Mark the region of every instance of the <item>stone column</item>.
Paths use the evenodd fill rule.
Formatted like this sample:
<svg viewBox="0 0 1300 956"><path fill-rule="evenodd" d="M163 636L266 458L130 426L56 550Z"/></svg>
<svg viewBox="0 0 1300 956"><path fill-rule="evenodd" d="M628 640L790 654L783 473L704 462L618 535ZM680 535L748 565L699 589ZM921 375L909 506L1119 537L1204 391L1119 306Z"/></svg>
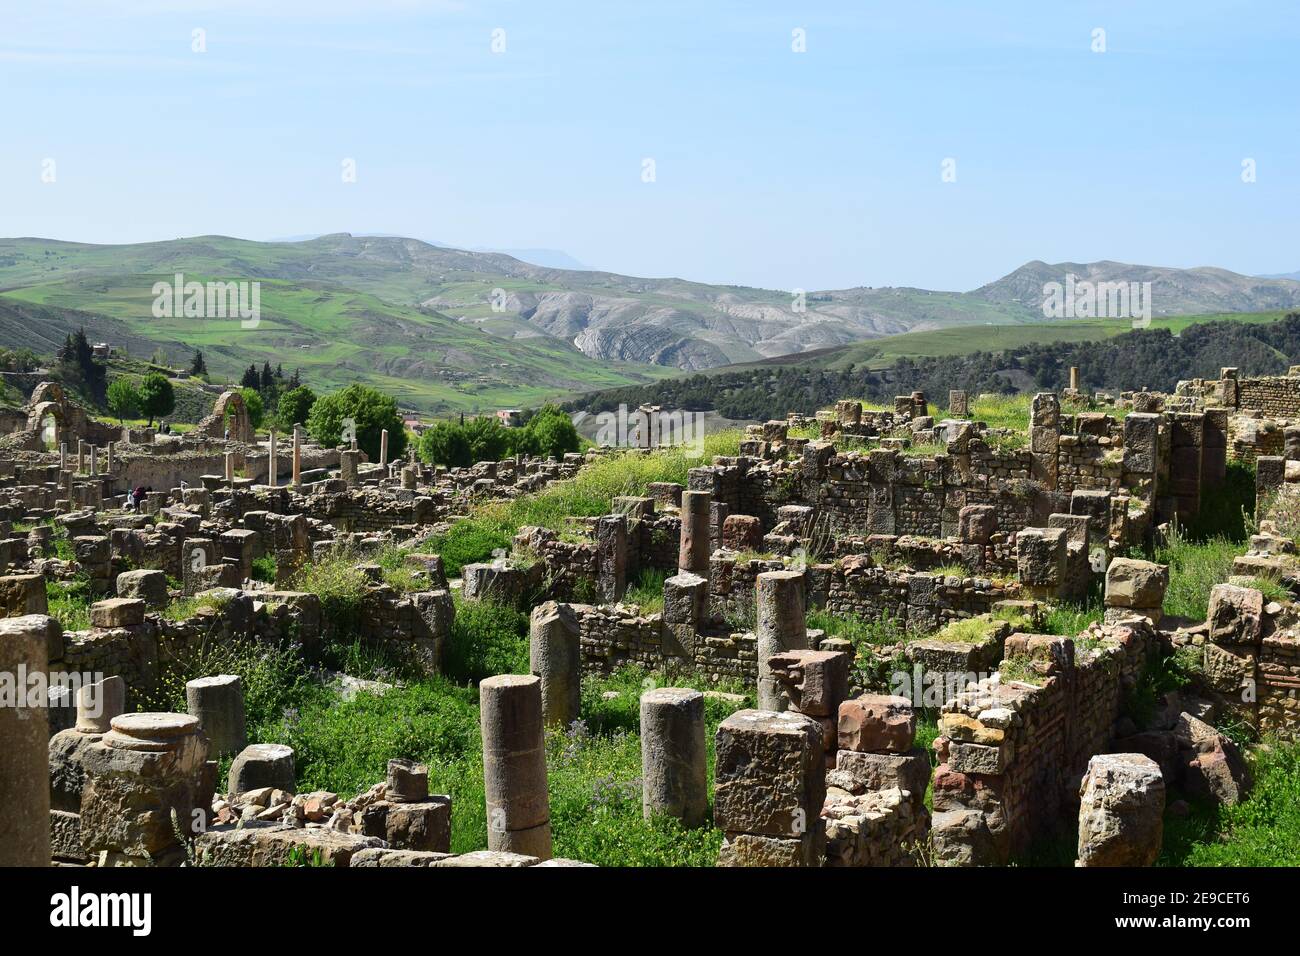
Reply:
<svg viewBox="0 0 1300 956"><path fill-rule="evenodd" d="M51 860L49 823L50 797L48 762L49 732L45 701L30 702L24 698L22 706L0 706L0 808L0 867L27 866L46 867ZM51 619L42 614L0 619L0 674L13 675L18 691L25 693L27 681L17 682L18 673L45 673L48 667L47 650Z"/></svg>
<svg viewBox="0 0 1300 956"><path fill-rule="evenodd" d="M598 589L602 602L613 603L622 599L626 590L626 573L628 542L628 524L625 514L602 516L597 523L596 539L598 570Z"/></svg>
<svg viewBox="0 0 1300 956"><path fill-rule="evenodd" d="M387 467L388 459L388 429L382 429L380 439L380 450L379 465L382 469Z"/></svg>
<svg viewBox="0 0 1300 956"><path fill-rule="evenodd" d="M271 787L290 792L296 792L296 774L293 749L285 745L273 744L253 744L244 748L232 763L227 780L227 792L232 795L266 787Z"/></svg>
<svg viewBox="0 0 1300 956"><path fill-rule="evenodd" d="M202 729L209 739L211 751L214 757L240 753L246 746L245 714L244 697L241 679L236 675L220 675L190 680L186 685L187 712L198 719Z"/></svg>
<svg viewBox="0 0 1300 956"><path fill-rule="evenodd" d="M480 682L480 698L489 850L528 854L544 860L552 857L545 747L543 729L541 679L531 675L498 675Z"/></svg>
<svg viewBox="0 0 1300 956"><path fill-rule="evenodd" d="M1069 366L1069 388L1073 391L1077 391L1079 387L1079 371L1077 366Z"/></svg>
<svg viewBox="0 0 1300 956"><path fill-rule="evenodd" d="M59 465L61 473L67 471L68 447L66 441L59 444L59 450L60 458Z"/></svg>
<svg viewBox="0 0 1300 956"><path fill-rule="evenodd" d="M94 445L90 445L90 473L93 477L98 475L98 446Z"/></svg>
<svg viewBox="0 0 1300 956"><path fill-rule="evenodd" d="M111 476L114 470L114 451L115 443L110 441L106 445L106 472Z"/></svg>
<svg viewBox="0 0 1300 956"><path fill-rule="evenodd" d="M358 473L359 453L355 448L339 452L339 475L349 488L357 487L358 479Z"/></svg>
<svg viewBox="0 0 1300 956"><path fill-rule="evenodd" d="M82 863L89 862L81 842L81 805L85 779L84 756L89 747L99 742L111 728L111 720L125 711L125 683L121 677L115 676L97 683L84 685L77 691L75 726L63 730L51 738L48 750L50 805L51 812L49 824L52 856L55 860Z"/></svg>
<svg viewBox="0 0 1300 956"><path fill-rule="evenodd" d="M1055 490L1057 486L1060 430L1060 411L1059 400L1054 393L1045 392L1036 394L1031 403L1031 420L1029 432L1031 459L1031 477L1042 483L1047 490Z"/></svg>
<svg viewBox="0 0 1300 956"><path fill-rule="evenodd" d="M661 688L648 691L640 698L642 762L643 770L643 810L646 820L657 814L676 817L687 827L694 828L704 825L708 798L706 768L706 750L703 694L695 690L675 688Z"/></svg>
<svg viewBox="0 0 1300 956"><path fill-rule="evenodd" d="M86 449L86 444L84 440L78 438L77 449L77 473L80 474L85 471Z"/></svg>
<svg viewBox="0 0 1300 956"><path fill-rule="evenodd" d="M711 497L708 492L686 490L682 493L680 542L678 566L679 570L689 572L707 578L709 574Z"/></svg>
<svg viewBox="0 0 1300 956"><path fill-rule="evenodd" d="M396 758L388 762L386 776L385 799L392 802L403 803L418 803L428 799L428 771L426 766L405 758Z"/></svg>
<svg viewBox="0 0 1300 956"><path fill-rule="evenodd" d="M579 718L581 697L581 670L579 625L570 607L550 601L535 608L531 614L529 648L531 672L541 679L542 710L544 723L551 726L567 727Z"/></svg>
<svg viewBox="0 0 1300 956"><path fill-rule="evenodd" d="M98 856L100 865L178 866L186 861L185 847L173 823L173 813L184 835L190 833L198 816L195 811L207 811L212 795L211 765L207 761L208 743L194 716L165 713L128 713L112 718L110 731L84 751L83 764L86 774L81 807L82 843L89 854Z"/></svg>
<svg viewBox="0 0 1300 956"><path fill-rule="evenodd" d="M125 712L126 683L121 676L111 676L103 680L80 688L77 695L77 709L76 730L86 734L106 734L111 728L111 720Z"/></svg>
<svg viewBox="0 0 1300 956"><path fill-rule="evenodd" d="M235 456L233 452L226 452L224 457L225 471L225 479L227 483L233 483L235 476Z"/></svg>
<svg viewBox="0 0 1300 956"><path fill-rule="evenodd" d="M784 652L808 649L804 600L804 575L800 572L786 570L759 573L756 580L756 646L758 662L758 701L760 710L781 711L786 709L788 702L770 668L769 659Z"/></svg>
<svg viewBox="0 0 1300 956"><path fill-rule="evenodd" d="M295 424L293 429L292 448L292 483L295 490L299 488L301 484L301 455L302 425Z"/></svg>
<svg viewBox="0 0 1300 956"><path fill-rule="evenodd" d="M269 443L268 476L267 484L271 487L277 487L278 483L278 459L277 434L275 429L271 428L269 432Z"/></svg>

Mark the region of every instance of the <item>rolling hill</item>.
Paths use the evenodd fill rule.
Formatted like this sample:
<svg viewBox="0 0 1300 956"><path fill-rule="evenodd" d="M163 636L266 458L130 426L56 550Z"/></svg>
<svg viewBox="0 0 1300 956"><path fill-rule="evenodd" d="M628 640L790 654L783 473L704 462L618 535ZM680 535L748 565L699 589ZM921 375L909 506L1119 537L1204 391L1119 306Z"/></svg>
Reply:
<svg viewBox="0 0 1300 956"><path fill-rule="evenodd" d="M1243 276L1217 269L1180 270L1112 263L1031 263L973 292L943 292L912 288L857 288L806 293L802 310L789 292L538 266L498 252L467 251L394 236L356 236L340 233L307 240L264 243L214 236L110 246L27 238L0 240L0 331L4 344L49 353L69 329L84 324L91 335L142 355L161 346L176 362L201 347L214 373L236 377L251 361L301 367L309 380L327 388L363 379L390 390L405 403L427 412L470 411L506 405L528 405L585 391L644 384L683 372L763 362L885 363L897 355L929 348L964 350L1024 342L1082 341L1123 331L1128 323L1099 320L1044 320L1041 307L1045 282L1062 281L1068 272L1093 281L1150 281L1155 316L1281 310L1300 307L1300 282ZM180 273L188 280L260 281L263 319L255 330L228 319L157 319L151 314L152 285Z"/></svg>

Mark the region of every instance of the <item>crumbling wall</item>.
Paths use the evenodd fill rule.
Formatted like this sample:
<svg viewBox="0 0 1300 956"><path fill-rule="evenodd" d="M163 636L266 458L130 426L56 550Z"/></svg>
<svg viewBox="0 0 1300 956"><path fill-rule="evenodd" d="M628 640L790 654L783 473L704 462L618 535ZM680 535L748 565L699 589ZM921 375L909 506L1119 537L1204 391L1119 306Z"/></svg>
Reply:
<svg viewBox="0 0 1300 956"><path fill-rule="evenodd" d="M934 776L932 832L936 862L946 865L998 865L1027 850L1036 839L1053 835L1061 820L1075 813L1079 783L1091 754L1102 752L1110 742L1126 691L1133 686L1158 646L1154 630L1144 618L1089 631L1078 639L1018 633L1007 639L1001 674L969 687L944 705L936 747L941 762ZM1010 660L1025 670L1026 680L1008 677Z"/></svg>

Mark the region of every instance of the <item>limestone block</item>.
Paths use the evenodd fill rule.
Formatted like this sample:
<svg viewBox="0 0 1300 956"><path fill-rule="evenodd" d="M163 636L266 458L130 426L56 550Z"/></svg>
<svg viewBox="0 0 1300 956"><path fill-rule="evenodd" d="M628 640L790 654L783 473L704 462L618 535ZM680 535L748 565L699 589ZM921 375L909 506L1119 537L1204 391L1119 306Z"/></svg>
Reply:
<svg viewBox="0 0 1300 956"><path fill-rule="evenodd" d="M916 728L916 718L912 703L905 697L876 694L864 694L840 704L838 716L838 740L840 750L865 752L878 751L905 753L912 749Z"/></svg>
<svg viewBox="0 0 1300 956"><path fill-rule="evenodd" d="M134 570L120 573L116 580L116 592L119 598L138 599L144 601L147 610L156 611L166 606L169 602L166 572L158 570Z"/></svg>
<svg viewBox="0 0 1300 956"><path fill-rule="evenodd" d="M927 753L919 746L905 753L867 753L843 750L837 754L835 769L828 771L827 784L855 794L894 788L909 792L916 801L923 799L929 783L931 769Z"/></svg>
<svg viewBox="0 0 1300 956"><path fill-rule="evenodd" d="M719 726L716 736L714 819L717 826L725 831L789 838L804 838L819 815L825 792L825 766L821 727L813 719L801 714L751 710L741 710L731 715Z"/></svg>
<svg viewBox="0 0 1300 956"><path fill-rule="evenodd" d="M1216 643L1255 643L1261 638L1264 603L1262 592L1255 589L1228 584L1218 584L1213 587L1210 594L1207 622L1210 640Z"/></svg>
<svg viewBox="0 0 1300 956"><path fill-rule="evenodd" d="M348 867L354 856L362 851L383 848L383 840L326 828L294 828L275 823L251 822L237 829L233 827L216 827L198 836L195 841L195 855L201 865L244 867L281 867L292 864Z"/></svg>
<svg viewBox="0 0 1300 956"><path fill-rule="evenodd" d="M1078 836L1078 865L1088 867L1111 866L1151 866L1159 855L1162 839L1162 821L1165 804L1165 786L1159 765L1143 754L1122 753L1092 756L1081 785Z"/></svg>
<svg viewBox="0 0 1300 956"><path fill-rule="evenodd" d="M813 650L794 650L770 657L767 666L781 684L793 709L808 715L818 717L829 717L837 715L840 703L848 697L849 679L849 656L841 652Z"/></svg>
<svg viewBox="0 0 1300 956"><path fill-rule="evenodd" d="M1127 558L1116 558L1108 565L1106 577L1105 604L1111 607L1138 608L1157 608L1161 606L1169 581L1169 571L1167 566L1147 561Z"/></svg>
<svg viewBox="0 0 1300 956"><path fill-rule="evenodd" d="M725 834L718 865L722 867L793 867L814 868L824 866L826 847L824 824L818 817L811 832L797 838L784 838L771 835L729 832Z"/></svg>

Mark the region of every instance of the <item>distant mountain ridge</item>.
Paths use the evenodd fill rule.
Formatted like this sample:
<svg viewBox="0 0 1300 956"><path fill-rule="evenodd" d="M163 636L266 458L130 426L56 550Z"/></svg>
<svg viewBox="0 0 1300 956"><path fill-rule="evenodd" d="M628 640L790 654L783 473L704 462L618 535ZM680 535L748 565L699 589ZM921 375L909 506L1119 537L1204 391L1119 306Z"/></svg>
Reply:
<svg viewBox="0 0 1300 956"><path fill-rule="evenodd" d="M1110 262L1050 264L1035 260L972 292L862 287L801 293L536 265L500 252L464 250L403 237L335 233L304 241L265 243L214 236L115 246L33 239L0 240L0 290L37 303L93 312L106 279L124 276L170 276L178 270L215 277L285 282L299 287L347 290L373 297L408 319L413 312L528 348L639 367L698 370L832 348L901 333L959 327L1043 323L1044 286L1072 274L1085 281L1150 282L1154 315L1300 309L1300 280L1246 276L1215 268L1180 269ZM359 327L400 351L402 342L418 340L400 320L389 325L369 307ZM431 368L439 363L395 353L384 360L385 369ZM459 366L473 365L472 351L457 332L457 346L449 352ZM581 365L569 361L570 371L556 380L571 388ZM147 322L131 329L138 336L152 334Z"/></svg>
<svg viewBox="0 0 1300 956"><path fill-rule="evenodd" d="M1112 261L1048 264L1037 260L1026 264L1007 276L974 290L970 295L989 301L1041 312L1045 286L1050 283L1064 283L1069 275L1088 282L1151 283L1152 312L1157 315L1177 315L1222 312L1257 312L1293 308L1300 305L1300 282L1286 278L1251 277L1212 267L1184 269L1126 264Z"/></svg>

